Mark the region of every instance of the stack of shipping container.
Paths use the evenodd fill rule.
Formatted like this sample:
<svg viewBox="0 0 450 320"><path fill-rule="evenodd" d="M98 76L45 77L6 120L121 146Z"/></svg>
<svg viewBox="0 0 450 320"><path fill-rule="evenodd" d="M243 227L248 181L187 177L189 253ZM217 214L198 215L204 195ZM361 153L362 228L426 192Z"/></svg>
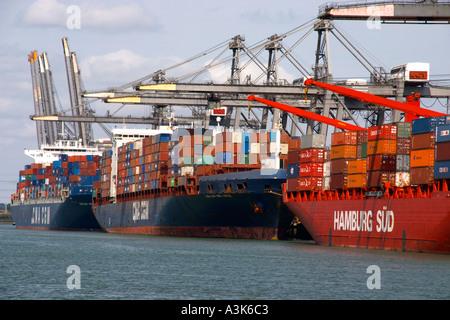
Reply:
<svg viewBox="0 0 450 320"><path fill-rule="evenodd" d="M444 117L440 117L436 129L436 146L434 170L434 180L446 179L450 179L450 116L446 116Z"/></svg>
<svg viewBox="0 0 450 320"><path fill-rule="evenodd" d="M328 159L329 154L325 147L326 136L320 134L304 135L301 140L301 146L299 164L299 176L297 190L303 191L304 190L322 190L323 186L324 164Z"/></svg>
<svg viewBox="0 0 450 320"><path fill-rule="evenodd" d="M444 116L442 117L432 117L413 120L412 125L412 141L411 162L411 184L431 184L434 180L449 179L450 177L449 169L450 163L450 116Z"/></svg>
<svg viewBox="0 0 450 320"><path fill-rule="evenodd" d="M410 162L410 175L411 185L418 185L431 184L434 180L434 165L435 143L436 135L435 131L438 118L423 118L421 119L413 120L412 128Z"/></svg>
<svg viewBox="0 0 450 320"><path fill-rule="evenodd" d="M237 171L242 170L259 169L263 160L274 165L276 160L281 162L281 168L286 168L286 164L290 139L288 135L278 131L268 132L217 132L201 129L179 129L170 134L160 134L127 143L117 148L115 157L112 151L107 151L103 153L101 182L96 183L94 193L98 197L106 198L111 196L111 183L116 183L116 195L124 195L147 190L165 189L169 187L196 186L200 177L217 173L217 168L226 165L230 167L235 166ZM114 168L114 158L118 158L115 172ZM113 176L117 171L117 177Z"/></svg>
<svg viewBox="0 0 450 320"><path fill-rule="evenodd" d="M331 134L331 167L330 188L333 189L349 188L354 185L362 183L360 176L356 175L358 171L358 163L354 162L357 156L357 132L353 131L348 131L346 132L339 132Z"/></svg>
<svg viewBox="0 0 450 320"><path fill-rule="evenodd" d="M365 188L381 188L386 182L392 186L401 187L430 184L436 179L450 178L450 117L414 119L413 124L406 122L370 127L368 131L340 132L331 134L331 150L325 147L325 135L315 134L289 138L288 135L277 132L261 132L257 133L237 132L222 132L216 133L202 129L183 129L173 135L159 135L130 143L118 148L117 193L124 194L138 191L190 185L188 178L194 177L194 186L200 177L218 173L212 169L217 165L237 164L242 166L249 165L249 169L259 168L264 160L276 159L277 153L281 164L280 168L287 168L286 190L290 192L297 191L331 190ZM103 173L101 189L103 197L109 196L112 152L103 152Z"/></svg>
<svg viewBox="0 0 450 320"><path fill-rule="evenodd" d="M405 187L410 185L410 162L411 140L411 122L396 122L397 130L396 158L396 164L395 187Z"/></svg>
<svg viewBox="0 0 450 320"><path fill-rule="evenodd" d="M100 179L101 173L99 169L100 163L100 156L96 155L91 155L69 156L66 154L60 154L58 159L47 165L40 163L33 163L30 165L26 165L24 169L19 172L19 180L16 192L12 197L17 200L24 199L43 199L62 196L64 190L67 190L66 196L72 196L82 194L91 194L94 182Z"/></svg>
<svg viewBox="0 0 450 320"><path fill-rule="evenodd" d="M376 126L368 128L367 160L367 187L377 187L382 186L385 182L389 182L391 185L395 185L396 159L397 135L397 126L394 124L389 124L387 125Z"/></svg>

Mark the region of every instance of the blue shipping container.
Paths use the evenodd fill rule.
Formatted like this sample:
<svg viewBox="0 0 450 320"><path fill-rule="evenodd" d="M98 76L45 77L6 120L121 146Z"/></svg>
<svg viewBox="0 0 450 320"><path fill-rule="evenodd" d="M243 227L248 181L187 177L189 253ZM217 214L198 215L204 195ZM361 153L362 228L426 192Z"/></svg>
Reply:
<svg viewBox="0 0 450 320"><path fill-rule="evenodd" d="M435 129L438 123L438 118L434 117L427 117L429 118L424 118L416 119L412 121L412 134L418 134L422 133L433 132Z"/></svg>
<svg viewBox="0 0 450 320"><path fill-rule="evenodd" d="M276 142L276 138L277 134L276 132L270 132L270 142Z"/></svg>
<svg viewBox="0 0 450 320"><path fill-rule="evenodd" d="M446 124L448 125L441 125L436 127L436 136L435 141L438 142L445 142L450 141L450 124Z"/></svg>
<svg viewBox="0 0 450 320"><path fill-rule="evenodd" d="M450 177L450 169L449 171L450 165L450 161L436 161L434 165L434 179L438 179L436 180L443 179L449 179Z"/></svg>
<svg viewBox="0 0 450 320"><path fill-rule="evenodd" d="M218 164L232 164L233 162L233 154L230 152L217 152L215 156L215 163Z"/></svg>
<svg viewBox="0 0 450 320"><path fill-rule="evenodd" d="M299 164L288 164L287 167L287 178L295 178L299 177Z"/></svg>
<svg viewBox="0 0 450 320"><path fill-rule="evenodd" d="M54 160L52 164L53 168L61 168L62 163L59 159L59 162L57 159L55 162Z"/></svg>

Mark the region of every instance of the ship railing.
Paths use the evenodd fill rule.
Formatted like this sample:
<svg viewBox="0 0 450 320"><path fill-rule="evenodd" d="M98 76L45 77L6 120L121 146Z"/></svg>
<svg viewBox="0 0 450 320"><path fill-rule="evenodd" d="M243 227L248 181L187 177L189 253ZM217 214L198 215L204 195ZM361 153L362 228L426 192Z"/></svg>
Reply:
<svg viewBox="0 0 450 320"><path fill-rule="evenodd" d="M285 182L282 184L283 202L317 201L346 200L358 200L371 198L388 199L430 198L433 197L435 192L449 192L448 186L449 182L445 179L442 180L437 180L427 185L399 187L392 186L386 182L382 189L371 188L359 188L335 190L321 190L287 191ZM450 198L450 192L445 196Z"/></svg>

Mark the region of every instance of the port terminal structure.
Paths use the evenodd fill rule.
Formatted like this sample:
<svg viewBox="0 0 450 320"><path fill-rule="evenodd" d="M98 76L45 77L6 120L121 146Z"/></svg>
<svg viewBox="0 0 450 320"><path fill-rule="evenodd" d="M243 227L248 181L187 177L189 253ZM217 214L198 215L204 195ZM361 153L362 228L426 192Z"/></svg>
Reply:
<svg viewBox="0 0 450 320"><path fill-rule="evenodd" d="M238 35L173 66L164 67L141 78L118 87L97 91L85 90L75 54L69 50L67 37L62 39L70 97L70 112L56 107L55 89L48 59L45 53L39 56L35 50L29 56L34 91L35 113L29 117L36 122L38 144L50 144L63 136L79 140L86 145L93 145L92 124L97 124L112 138L111 131L107 123L151 125L155 129L166 127L199 125L205 128L219 124L225 128L280 129L292 136L315 133L328 134L328 124L299 116L274 108L255 100L249 104L247 97L252 94L268 100L275 101L339 121L347 121L358 127L366 127L405 119L405 112L357 100L316 86L306 87L303 81L308 78L325 83L335 83L343 87L402 102L412 96L447 100L447 113L450 106L450 87L440 86L430 79L428 62L417 64L408 63L386 70L377 66L360 52L358 47L350 41L343 30L334 24L333 20L363 20L378 15L380 23L423 24L423 28L433 28L433 24L450 24L450 2L427 1L363 1L343 3L328 3L320 7L317 17L283 34L275 34L253 45L247 45L243 36ZM331 72L329 45L331 36L335 37L369 73L368 79L349 79L334 82ZM294 50L311 34L317 35L314 65L308 68L294 54ZM223 65L231 65L228 81L221 84L198 80L209 70ZM213 57L207 66L189 73L175 77L166 77L166 74L182 66L205 56ZM129 105L134 106L151 106L151 116L117 116L118 111ZM278 66L286 62L298 70L299 78L291 82L281 78ZM117 110L100 115L91 107L92 103L99 100L117 106ZM243 70L254 64L262 72L258 78L243 77ZM192 115L174 115L173 107L185 107ZM285 45L291 39L295 40L294 46ZM335 126L334 131L343 130ZM228 52L228 57L221 58Z"/></svg>

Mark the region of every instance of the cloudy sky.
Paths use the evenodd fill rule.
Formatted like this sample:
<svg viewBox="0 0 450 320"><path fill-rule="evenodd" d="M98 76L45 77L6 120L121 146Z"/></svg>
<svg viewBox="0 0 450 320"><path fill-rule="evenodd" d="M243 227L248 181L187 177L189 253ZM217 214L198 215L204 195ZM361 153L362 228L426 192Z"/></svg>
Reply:
<svg viewBox="0 0 450 320"><path fill-rule="evenodd" d="M18 179L18 172L32 160L23 154L25 148L32 149L37 147L35 123L28 119L34 112L28 54L32 51L47 52L59 100L63 109L70 107L61 38L68 37L70 50L76 52L86 91L93 91L121 85L181 62L238 35L245 36L245 45L250 46L275 34L283 34L315 18L319 7L327 1L279 0L193 0L189 1L97 0L93 1L59 0L0 0L0 202L8 202ZM434 79L450 78L450 63L448 57L450 46L450 26L384 25L372 29L365 21L342 21L335 24L372 59L376 66L383 66L388 70L393 66L407 62L422 61L431 62L431 73ZM368 77L367 73L336 39L331 38L331 67L334 78ZM317 34L313 31L292 54L308 68L313 64ZM177 77L204 66L207 61L197 61L167 73L167 77ZM230 72L228 65L206 74L201 80L223 81ZM281 67L281 77L290 81L301 76L295 69ZM100 103L94 107L99 115L117 107ZM292 45L305 33L301 32L282 41L288 47ZM143 114L148 111L145 107L133 106L123 112ZM74 19L79 11L80 24ZM437 110L444 110L437 103Z"/></svg>

